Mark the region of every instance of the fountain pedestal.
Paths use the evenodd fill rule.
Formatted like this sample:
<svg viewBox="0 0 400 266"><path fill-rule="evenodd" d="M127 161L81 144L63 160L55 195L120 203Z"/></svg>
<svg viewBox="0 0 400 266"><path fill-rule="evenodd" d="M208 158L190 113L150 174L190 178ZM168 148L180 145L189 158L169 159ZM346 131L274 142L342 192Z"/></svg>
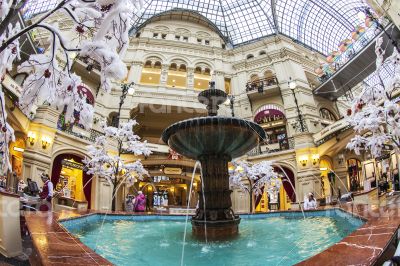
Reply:
<svg viewBox="0 0 400 266"><path fill-rule="evenodd" d="M209 116L185 120L174 124L164 130L162 137L163 141L169 145L175 151L187 157L201 162L202 172L202 190L200 194L199 208L197 210L195 215L192 219L192 229L193 235L204 240L207 232L207 238L211 240L222 239L238 235L238 226L240 222L240 218L233 213L230 195L229 182L228 163L231 159L241 156L256 146L260 138L265 139L265 131L258 125L252 122L232 117L222 117L216 116L219 105L225 101L227 97L226 93L220 90L215 89L213 83L210 83L210 89L204 91L199 94L199 101L207 106ZM203 199L203 192L205 197L205 203Z"/></svg>
<svg viewBox="0 0 400 266"><path fill-rule="evenodd" d="M229 188L229 183L228 162L231 161L231 157L227 155L203 155L198 158L201 163L203 176L202 177L202 190L199 194L199 206L194 217L192 219L192 231L195 236L199 238L205 238L205 230L207 230L207 238L211 240L216 239L221 239L231 237L237 235L239 231L238 226L240 222L240 218L234 214L230 195L232 191Z"/></svg>

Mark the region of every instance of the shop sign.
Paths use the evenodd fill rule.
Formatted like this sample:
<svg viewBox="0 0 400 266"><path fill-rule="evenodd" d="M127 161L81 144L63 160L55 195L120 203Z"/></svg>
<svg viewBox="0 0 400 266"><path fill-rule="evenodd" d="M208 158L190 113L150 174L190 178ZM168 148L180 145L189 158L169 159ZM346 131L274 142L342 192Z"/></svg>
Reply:
<svg viewBox="0 0 400 266"><path fill-rule="evenodd" d="M67 160L62 160L62 166L69 168L71 168L83 170L84 166L82 164L74 162Z"/></svg>
<svg viewBox="0 0 400 266"><path fill-rule="evenodd" d="M334 133L348 126L349 126L349 122L345 119L343 119L338 121L326 127L319 132L313 135L314 141L317 142L329 135Z"/></svg>
<svg viewBox="0 0 400 266"><path fill-rule="evenodd" d="M10 75L6 74L4 77L4 80L2 81L2 85L7 89L13 93L13 94L19 98L21 96L22 92L22 88L14 81Z"/></svg>
<svg viewBox="0 0 400 266"><path fill-rule="evenodd" d="M164 174L171 175L180 175L182 173L182 169L180 168L165 167L164 170Z"/></svg>

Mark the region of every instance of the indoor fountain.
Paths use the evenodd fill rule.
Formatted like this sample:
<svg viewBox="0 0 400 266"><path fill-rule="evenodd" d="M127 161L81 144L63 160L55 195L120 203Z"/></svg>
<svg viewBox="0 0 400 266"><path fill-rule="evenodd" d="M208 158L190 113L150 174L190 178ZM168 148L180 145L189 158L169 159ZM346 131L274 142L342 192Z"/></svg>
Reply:
<svg viewBox="0 0 400 266"><path fill-rule="evenodd" d="M204 238L206 234L209 239L218 239L232 237L239 233L238 227L240 222L239 216L234 213L230 196L228 164L232 159L241 156L256 146L259 140L265 138L265 132L261 127L253 122L233 117L227 117L217 116L218 106L226 101L228 95L223 91L215 88L215 83L210 81L210 88L201 92L198 96L199 102L205 104L208 111L208 116L190 119L178 122L165 129L162 135L162 139L166 143L175 151L187 157L201 162L203 189L200 193L204 193L204 197L200 196L199 207L192 219L192 234L198 238Z"/></svg>

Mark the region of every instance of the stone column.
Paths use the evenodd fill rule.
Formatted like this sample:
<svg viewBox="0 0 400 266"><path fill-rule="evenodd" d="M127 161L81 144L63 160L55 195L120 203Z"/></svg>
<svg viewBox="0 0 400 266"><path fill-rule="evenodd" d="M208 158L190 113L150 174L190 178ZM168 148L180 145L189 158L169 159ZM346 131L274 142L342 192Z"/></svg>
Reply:
<svg viewBox="0 0 400 266"><path fill-rule="evenodd" d="M224 74L224 72L220 71L216 71L218 70L214 71L215 77L216 88L221 90L225 91ZM231 93L232 95L232 92Z"/></svg>
<svg viewBox="0 0 400 266"><path fill-rule="evenodd" d="M167 85L167 81L169 66L169 64L163 64L161 69L160 84L160 85L165 87Z"/></svg>
<svg viewBox="0 0 400 266"><path fill-rule="evenodd" d="M139 61L133 61L129 70L127 81L129 82L133 82L137 84L139 83L143 68L143 62Z"/></svg>
<svg viewBox="0 0 400 266"><path fill-rule="evenodd" d="M187 70L187 89L192 90L194 89L194 68L192 67L188 67Z"/></svg>

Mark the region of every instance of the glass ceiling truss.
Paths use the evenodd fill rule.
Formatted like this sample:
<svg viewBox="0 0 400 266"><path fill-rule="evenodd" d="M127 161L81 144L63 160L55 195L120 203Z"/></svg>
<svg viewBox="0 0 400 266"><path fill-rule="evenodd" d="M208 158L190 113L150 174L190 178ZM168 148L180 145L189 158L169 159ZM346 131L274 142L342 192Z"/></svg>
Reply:
<svg viewBox="0 0 400 266"><path fill-rule="evenodd" d="M133 28L138 28L150 18L160 13L175 9L185 9L199 13L213 23L227 39L234 45L238 45L270 35L279 33L287 36L326 55L337 49L341 41L349 37L352 30L363 22L356 15L367 6L359 0L144 0L144 7L141 15L133 19ZM28 2L24 16L28 18L35 14L41 13L55 6L56 0L32 0Z"/></svg>

